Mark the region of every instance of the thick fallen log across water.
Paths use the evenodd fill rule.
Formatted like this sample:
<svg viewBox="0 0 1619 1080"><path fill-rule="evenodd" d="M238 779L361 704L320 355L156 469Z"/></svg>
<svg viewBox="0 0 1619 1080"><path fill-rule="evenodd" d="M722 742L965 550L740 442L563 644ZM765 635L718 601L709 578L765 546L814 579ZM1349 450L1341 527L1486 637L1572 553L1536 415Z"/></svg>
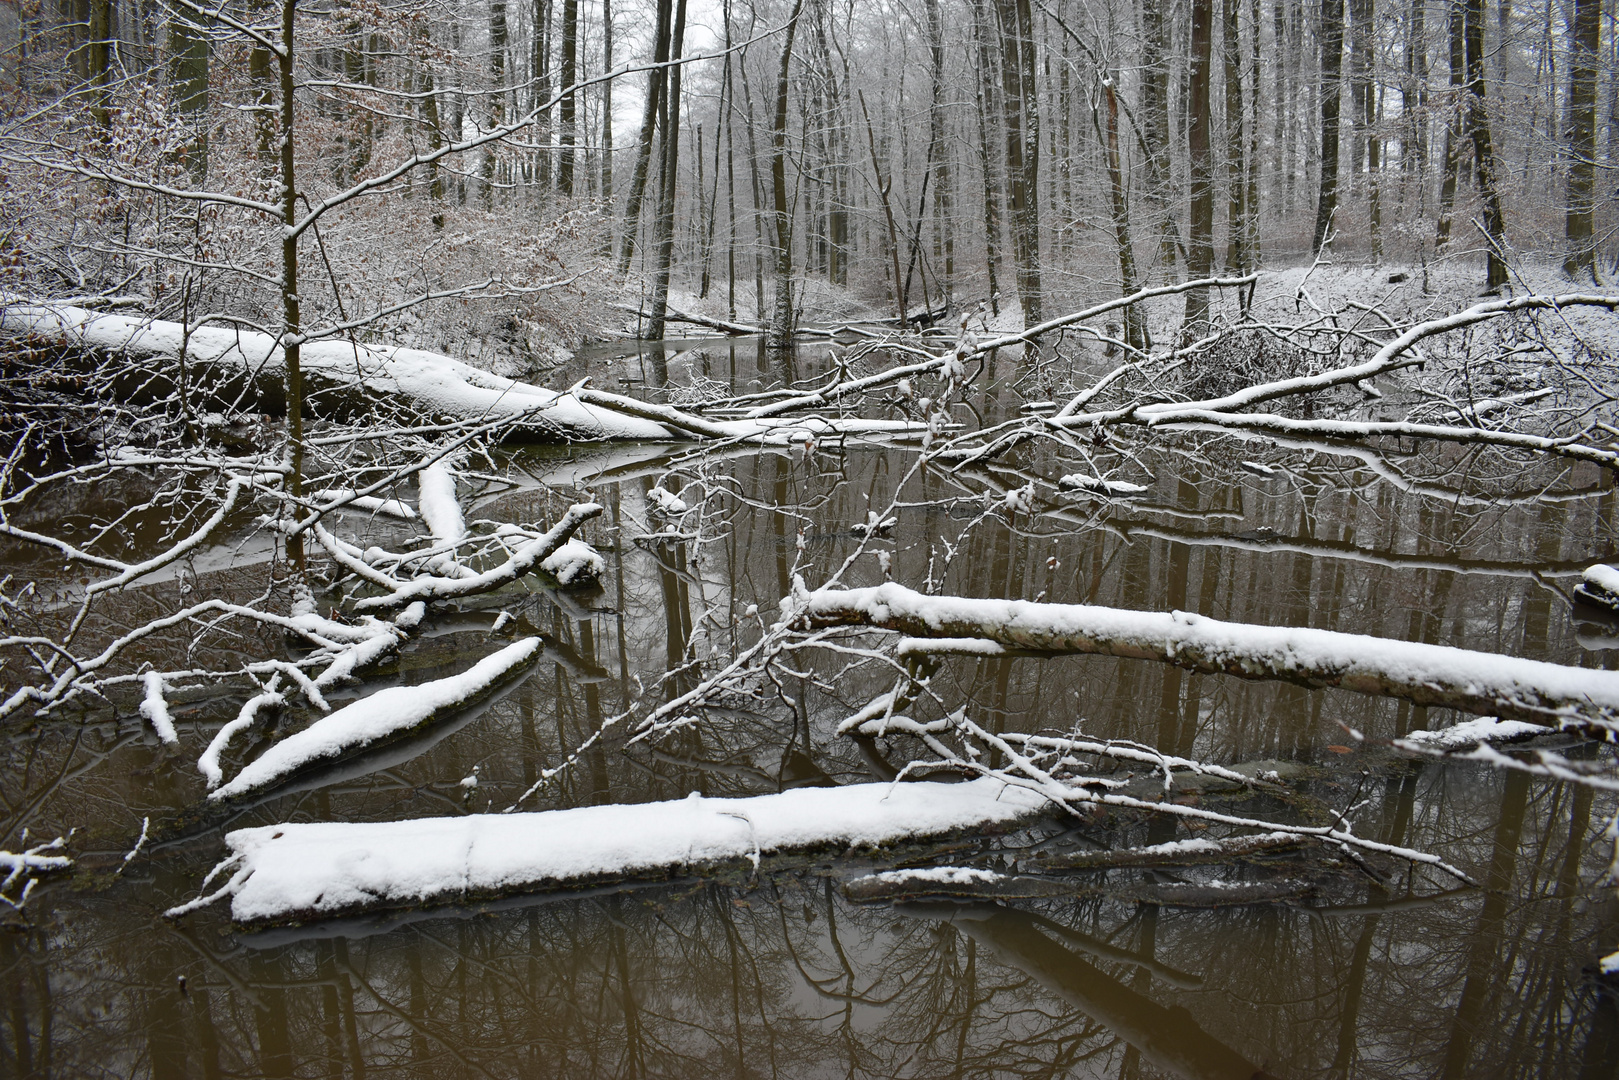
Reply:
<svg viewBox="0 0 1619 1080"><path fill-rule="evenodd" d="M1097 606L924 595L892 582L871 588L815 591L807 597L802 617L812 626L868 626L912 635L901 651L1055 655L1096 654L1157 660L1199 672L1259 680L1281 680L1313 688L1334 687L1407 700L1415 704L1586 730L1611 739L1619 730L1619 672L1578 668L1497 654L1341 632L1226 622L1184 612L1143 612Z"/></svg>
<svg viewBox="0 0 1619 1080"><path fill-rule="evenodd" d="M699 797L637 805L606 805L524 814L490 814L371 823L322 822L275 825L234 831L225 836L230 855L213 874L235 866L234 874L221 890L168 912L175 916L230 895L232 916L244 925L327 918L387 908L454 903L578 883L591 883L794 850L875 845L1016 823L1050 805L1043 796L990 778L963 783L881 783L791 790L777 794L734 799Z"/></svg>

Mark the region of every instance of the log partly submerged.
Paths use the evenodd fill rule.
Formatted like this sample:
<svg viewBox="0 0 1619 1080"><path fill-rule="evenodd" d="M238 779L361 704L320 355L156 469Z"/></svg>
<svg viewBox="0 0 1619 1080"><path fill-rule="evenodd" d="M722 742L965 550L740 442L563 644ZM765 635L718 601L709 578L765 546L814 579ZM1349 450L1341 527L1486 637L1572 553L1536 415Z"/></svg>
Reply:
<svg viewBox="0 0 1619 1080"><path fill-rule="evenodd" d="M868 626L912 635L898 646L901 654L1039 655L1098 654L1157 660L1200 672L1260 680L1282 680L1313 688L1336 687L1371 695L1400 698L1418 704L1586 731L1611 740L1619 731L1619 673L1449 647L1332 631L1225 622L1186 612L1141 612L1097 606L923 595L892 582L872 588L816 591L803 598L803 617L811 626Z"/></svg>

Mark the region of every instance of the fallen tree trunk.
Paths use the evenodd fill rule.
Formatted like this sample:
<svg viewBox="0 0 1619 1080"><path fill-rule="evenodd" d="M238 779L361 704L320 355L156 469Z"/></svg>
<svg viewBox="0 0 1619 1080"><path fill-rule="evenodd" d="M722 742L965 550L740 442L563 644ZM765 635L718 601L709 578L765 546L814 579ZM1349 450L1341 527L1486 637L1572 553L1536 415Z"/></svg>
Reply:
<svg viewBox="0 0 1619 1080"><path fill-rule="evenodd" d="M662 423L578 400L576 396L493 375L444 355L413 349L328 340L301 343L301 361L307 405L314 416L351 417L402 407L420 417L452 421L509 419L514 433L541 440L594 441L613 439L665 440L682 436ZM188 329L184 324L10 299L0 311L0 333L20 340L118 355L133 361L185 360L190 381L213 384L213 399L245 402L252 411L284 411L284 355L277 337L262 331L204 326Z"/></svg>
<svg viewBox="0 0 1619 1080"><path fill-rule="evenodd" d="M914 636L898 648L903 653L1032 654L1097 654L1157 660L1200 672L1258 680L1281 680L1312 688L1336 687L1370 695L1400 698L1415 704L1586 730L1610 739L1619 733L1619 672L1580 668L1456 648L1330 631L1225 622L1183 612L1141 612L1103 607L924 595L892 582L872 588L818 591L808 595L802 618L812 627L869 626Z"/></svg>
<svg viewBox="0 0 1619 1080"><path fill-rule="evenodd" d="M873 846L973 829L1008 827L1036 814L1049 805L1043 796L990 779L960 784L916 783L809 788L739 799L698 797L639 805L606 805L524 814L485 814L370 823L291 823L233 831L224 838L232 854L219 868L238 867L222 890L167 912L174 917L229 895L233 917L240 923L272 924L427 904L459 903L518 892L592 883L744 859L758 860L763 854L828 847Z"/></svg>

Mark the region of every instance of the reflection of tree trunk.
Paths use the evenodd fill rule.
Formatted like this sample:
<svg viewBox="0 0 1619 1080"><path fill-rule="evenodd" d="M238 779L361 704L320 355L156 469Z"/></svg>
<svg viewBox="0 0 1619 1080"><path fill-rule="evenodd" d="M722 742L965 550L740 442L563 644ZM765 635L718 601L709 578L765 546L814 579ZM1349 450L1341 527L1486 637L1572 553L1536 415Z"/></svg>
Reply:
<svg viewBox="0 0 1619 1080"><path fill-rule="evenodd" d="M1056 997L1106 1026L1111 1032L1137 1049L1141 1057L1155 1068L1174 1075L1199 1080L1255 1080L1267 1075L1231 1048L1207 1033L1182 1009L1169 1009L1112 977L1037 930L1034 922L1027 913L1001 908L974 908L943 915L966 937L992 950L1002 962L1030 976Z"/></svg>
<svg viewBox="0 0 1619 1080"><path fill-rule="evenodd" d="M258 988L258 995L263 1007L253 1011L258 1037L258 1072L265 1077L292 1077L294 1069L292 1049L290 1044L285 990L280 987L286 979L279 956L273 953L259 953L252 963L254 982Z"/></svg>
<svg viewBox="0 0 1619 1080"><path fill-rule="evenodd" d="M1499 988L1498 952L1513 883L1529 788L1527 775L1520 772L1506 773L1500 815L1494 835L1491 860L1477 926L1469 937L1465 978L1444 1055L1442 1075L1446 1080L1457 1080L1470 1074L1474 1035L1486 1019L1484 1014L1487 1001Z"/></svg>
<svg viewBox="0 0 1619 1080"><path fill-rule="evenodd" d="M620 1076L633 1078L643 1076L645 1066L639 1009L632 983L623 923L621 898L614 894L608 902L610 916L608 931L610 947L620 986L620 1004L624 1027L624 1056L616 1073Z"/></svg>

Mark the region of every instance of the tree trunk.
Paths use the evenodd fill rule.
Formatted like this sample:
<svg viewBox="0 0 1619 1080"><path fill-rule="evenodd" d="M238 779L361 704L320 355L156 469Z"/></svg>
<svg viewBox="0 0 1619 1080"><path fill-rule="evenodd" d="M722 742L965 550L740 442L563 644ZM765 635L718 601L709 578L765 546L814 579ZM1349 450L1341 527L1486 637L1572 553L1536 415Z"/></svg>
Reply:
<svg viewBox="0 0 1619 1080"><path fill-rule="evenodd" d="M1350 0L1349 11L1351 25L1349 78L1354 116L1354 128L1352 173L1359 175L1364 167L1368 205L1368 237L1373 261L1380 261L1382 256L1380 191L1378 177L1381 154L1376 130L1377 100L1375 81L1375 0Z"/></svg>
<svg viewBox="0 0 1619 1080"><path fill-rule="evenodd" d="M560 77L562 98L559 103L560 145L557 178L558 191L566 197L574 196L575 147L577 142L576 119L576 94L573 88L577 80L578 40L579 15L578 0L563 0L563 26Z"/></svg>
<svg viewBox="0 0 1619 1080"><path fill-rule="evenodd" d="M622 236L618 262L618 273L627 273L636 246L642 206L662 93L666 80L667 69L660 67L649 72L640 137L625 210ZM654 64L663 64L669 59L669 42L673 0L658 0L653 59Z"/></svg>
<svg viewBox="0 0 1619 1080"><path fill-rule="evenodd" d="M1321 125L1321 141L1319 193L1312 251L1318 255L1329 239L1329 233L1337 207L1341 92L1341 77L1343 45L1343 0L1323 0L1321 15L1320 105Z"/></svg>
<svg viewBox="0 0 1619 1080"><path fill-rule="evenodd" d="M533 15L533 34L531 67L534 83L531 108L537 109L549 101L551 96L550 33L552 4L550 0L536 0ZM539 114L535 129L535 139L541 146L536 155L536 182L542 196L548 191L551 181L551 157L547 146L550 140L550 113Z"/></svg>
<svg viewBox="0 0 1619 1080"><path fill-rule="evenodd" d="M1145 147L1146 187L1148 201L1160 233L1160 264L1169 272L1178 262L1181 247L1179 231L1169 199L1171 129L1169 107L1168 37L1163 6L1167 0L1146 0L1142 3L1141 106Z"/></svg>
<svg viewBox="0 0 1619 1080"><path fill-rule="evenodd" d="M504 122L505 57L507 42L507 26L504 0L491 0L489 12L489 36L490 48L489 67L491 92L488 99L487 118L491 129L501 126ZM486 209L493 208L495 187L499 179L497 175L499 141L484 146L482 168L482 194Z"/></svg>
<svg viewBox="0 0 1619 1080"><path fill-rule="evenodd" d="M1464 19L1461 0L1451 0L1448 21L1449 97L1443 168L1436 224L1436 254L1448 246L1452 230L1452 216L1461 158L1460 145L1465 134L1464 119L1466 115L1462 101L1462 88L1465 82Z"/></svg>
<svg viewBox="0 0 1619 1080"><path fill-rule="evenodd" d="M668 70L667 88L660 103L661 143L657 215L654 222L653 237L655 262L651 301L651 321L645 335L648 340L662 340L664 335L668 293L673 262L675 202L679 164L679 140L682 67L674 66ZM682 54L687 0L678 0L669 45L669 59L678 60ZM653 354L659 385L667 384L666 354L660 350Z"/></svg>
<svg viewBox="0 0 1619 1080"><path fill-rule="evenodd" d="M777 75L775 107L772 128L771 177L776 248L775 302L769 337L773 347L784 348L790 343L793 328L792 285L792 216L786 181L787 135L789 77L794 39L804 0L795 0L787 26Z"/></svg>
<svg viewBox="0 0 1619 1080"><path fill-rule="evenodd" d="M1122 172L1119 133L1119 113L1115 78L1109 77L1103 80L1103 97L1106 117L1105 150L1110 186L1112 220L1120 272L1121 295L1131 295L1138 290L1135 262L1130 230L1127 196ZM1138 305L1132 304L1125 309L1125 340L1129 346L1144 351L1151 348L1150 336L1142 313Z"/></svg>
<svg viewBox="0 0 1619 1080"><path fill-rule="evenodd" d="M1497 167L1493 150L1489 120L1485 109L1484 0L1466 0L1465 50L1468 80L1468 121L1472 136L1476 180L1484 201L1484 230L1490 245L1487 257L1486 290L1494 293L1507 283L1507 270L1504 258L1505 250L1504 219L1498 189Z"/></svg>
<svg viewBox="0 0 1619 1080"><path fill-rule="evenodd" d="M1042 320L1038 199L1038 154L1039 134L1037 89L1035 83L1034 44L1029 0L997 0L1002 50L1003 109L1007 155L1014 262L1020 302L1025 326L1035 326Z"/></svg>
<svg viewBox="0 0 1619 1080"><path fill-rule="evenodd" d="M934 217L937 241L943 253L943 285L944 301L948 305L952 300L954 268L954 243L951 218L953 210L950 188L949 152L945 137L944 35L940 0L925 0L931 58L931 92L929 143L927 165L934 196Z"/></svg>
<svg viewBox="0 0 1619 1080"><path fill-rule="evenodd" d="M1236 273L1244 272L1248 264L1246 225L1247 167L1247 149L1244 137L1244 104L1241 39L1238 17L1240 0L1222 0L1225 133L1225 180L1227 188L1227 238L1226 267Z"/></svg>
<svg viewBox="0 0 1619 1080"><path fill-rule="evenodd" d="M1601 0L1575 0L1569 80L1568 169L1566 181L1567 215L1565 225L1567 248L1563 271L1570 277L1583 275L1594 278L1593 217L1596 85L1601 23Z"/></svg>
<svg viewBox="0 0 1619 1080"><path fill-rule="evenodd" d="M294 136L296 75L295 68L295 17L297 0L282 0L281 50L278 55L280 92L280 190L283 222L282 259L280 289L283 311L283 346L286 380L289 464L290 470L286 483L286 491L294 500L303 497L303 384L301 366L302 324L299 291L298 260L298 235L290 231L297 218L298 191L296 181ZM287 538L287 556L302 577L306 569L302 534Z"/></svg>
<svg viewBox="0 0 1619 1080"><path fill-rule="evenodd" d="M88 17L86 57L89 77L92 87L92 113L98 125L104 130L110 128L111 120L109 92L113 54L112 39L112 0L90 0ZM201 47L206 50L206 40Z"/></svg>
<svg viewBox="0 0 1619 1080"><path fill-rule="evenodd" d="M1213 266L1214 181L1210 128L1212 124L1210 82L1212 59L1213 0L1192 0L1191 17L1188 136L1190 176L1189 233L1187 272L1191 280L1210 277ZM1207 289L1194 289L1187 293L1182 331L1182 341L1190 341L1201 335L1208 325L1209 297Z"/></svg>
<svg viewBox="0 0 1619 1080"><path fill-rule="evenodd" d="M186 165L194 180L201 181L207 170L208 144L207 118L210 86L210 45L206 29L183 16L177 16L169 22L168 37L170 94L176 108L192 133L185 152ZM263 78L257 97L259 108L272 109L269 85L274 81L269 70L269 50L255 48L250 56L250 75L258 76L253 64L262 52ZM273 120L259 127L260 148L268 154L271 145L265 132L274 130ZM270 114L260 113L261 121Z"/></svg>
<svg viewBox="0 0 1619 1080"><path fill-rule="evenodd" d="M994 73L994 56L988 40L986 0L978 0L973 9L973 28L977 57L975 82L980 151L982 164L986 259L990 307L993 315L1000 314L998 276L1000 241L1000 165L990 133L990 118L996 111Z"/></svg>
<svg viewBox="0 0 1619 1080"><path fill-rule="evenodd" d="M612 92L614 80L608 79L602 85L602 132L601 197L604 203L610 205L613 198L613 115ZM610 73L613 69L613 24L611 0L602 0L603 64L603 73Z"/></svg>

